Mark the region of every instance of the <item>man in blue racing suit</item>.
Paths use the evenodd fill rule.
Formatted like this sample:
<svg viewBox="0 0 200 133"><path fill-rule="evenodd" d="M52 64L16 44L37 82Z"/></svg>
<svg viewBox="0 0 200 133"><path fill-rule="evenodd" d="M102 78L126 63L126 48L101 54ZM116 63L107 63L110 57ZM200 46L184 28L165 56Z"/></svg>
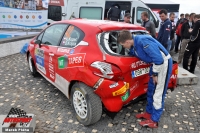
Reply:
<svg viewBox="0 0 200 133"><path fill-rule="evenodd" d="M124 47L128 49L130 49L130 55L138 57L141 60L147 63L151 63L152 64L150 68L150 79L148 85L147 97L147 101L146 112L139 114L136 115L137 118L144 118L147 120L140 122L141 127L142 126L147 126L151 128L157 128L158 126L158 122L160 118L163 111L165 95L167 91L168 83L169 82L172 71L172 59L170 55L167 50L163 47L163 45L149 35L137 35L134 37L128 30L124 30L118 33L118 43L119 43Z"/></svg>

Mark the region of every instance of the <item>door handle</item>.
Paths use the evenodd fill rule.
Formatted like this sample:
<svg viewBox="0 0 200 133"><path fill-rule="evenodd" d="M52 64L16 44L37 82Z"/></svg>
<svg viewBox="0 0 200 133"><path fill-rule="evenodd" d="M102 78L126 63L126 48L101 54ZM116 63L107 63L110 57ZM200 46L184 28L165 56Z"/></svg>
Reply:
<svg viewBox="0 0 200 133"><path fill-rule="evenodd" d="M54 56L54 54L53 53L49 53L50 56Z"/></svg>

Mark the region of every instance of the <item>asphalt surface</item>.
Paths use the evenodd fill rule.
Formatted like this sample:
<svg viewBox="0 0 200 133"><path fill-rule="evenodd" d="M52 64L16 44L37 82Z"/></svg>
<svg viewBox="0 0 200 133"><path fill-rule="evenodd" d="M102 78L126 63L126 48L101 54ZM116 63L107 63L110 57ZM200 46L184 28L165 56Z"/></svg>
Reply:
<svg viewBox="0 0 200 133"><path fill-rule="evenodd" d="M123 132L132 133L130 132L137 133L200 133L200 125L199 127L200 119L200 98L197 92L193 86L180 86L176 88L174 92L169 92L166 98L165 103L165 109L159 123L159 127L156 129L152 129L139 126L139 121L135 117L136 114L141 112L145 110L146 101L141 101L135 104L131 104L127 107L123 108L116 116L113 120L104 113L100 121L93 125L86 127L77 122L76 118L74 117L70 102L61 92L42 77L33 78L29 71L25 56L26 55L16 54L8 57L0 58L0 114L4 115L8 114L9 110L13 107L17 107L22 109L28 113L32 113L36 115L36 126L35 133L79 133L83 132L88 133L94 132L109 133L119 133Z"/></svg>

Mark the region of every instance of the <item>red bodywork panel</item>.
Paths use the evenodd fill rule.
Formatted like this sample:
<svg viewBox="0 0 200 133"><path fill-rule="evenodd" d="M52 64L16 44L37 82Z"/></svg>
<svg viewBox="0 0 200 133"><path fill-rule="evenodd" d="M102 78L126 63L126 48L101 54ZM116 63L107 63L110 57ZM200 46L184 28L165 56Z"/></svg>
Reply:
<svg viewBox="0 0 200 133"><path fill-rule="evenodd" d="M98 43L97 35L102 32L107 31L120 30L124 29L137 30L144 30L143 27L125 23L106 21L100 21L78 20L68 20L64 21L58 22L54 24L70 24L75 26L82 30L86 35L80 43L89 44L87 45L79 45L73 48L59 47L61 46L54 47L47 45L43 45L39 49L39 45L34 43L35 38L31 41L28 50L33 58L35 64L36 62L41 63L40 67L36 66L38 71L45 77L59 88L63 93L69 97L69 85L71 81L75 81L82 82L91 87L93 87L97 84L100 79L102 79L101 83L99 83L98 87L94 88L94 92L101 98L102 102L107 109L112 112L118 112L123 106L127 104L132 100L146 93L148 86L149 75L145 74L134 78L132 78L132 72L141 69L145 69L147 72L150 65L145 63L137 58L133 57L113 56L105 53L102 49ZM121 72L121 79L115 80L103 78L95 75L91 64L96 61L105 62L110 64L114 64ZM175 63L173 66L173 70L172 75L168 88L175 88L178 70L178 64ZM129 88L124 92L114 97L114 92L121 90L127 87ZM59 60L65 60L68 62L63 66L59 66ZM49 56L53 54L53 58ZM39 62L35 60L38 58ZM45 70L43 73L43 69ZM41 56L43 57L36 57Z"/></svg>

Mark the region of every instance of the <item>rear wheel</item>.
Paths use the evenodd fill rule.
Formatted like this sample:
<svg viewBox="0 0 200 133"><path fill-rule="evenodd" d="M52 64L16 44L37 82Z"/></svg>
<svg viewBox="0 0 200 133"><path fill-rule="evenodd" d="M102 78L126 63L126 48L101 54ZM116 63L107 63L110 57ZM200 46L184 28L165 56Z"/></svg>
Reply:
<svg viewBox="0 0 200 133"><path fill-rule="evenodd" d="M28 58L28 60L29 68L31 72L31 73L34 77L38 75L38 73L34 64L33 59L29 53Z"/></svg>
<svg viewBox="0 0 200 133"><path fill-rule="evenodd" d="M72 87L71 93L70 94L70 98L75 114L76 117L79 122L86 126L89 125L93 124L98 121L100 120L102 113L102 105L101 100L94 92L93 88L92 88L88 86L83 83L75 83Z"/></svg>

